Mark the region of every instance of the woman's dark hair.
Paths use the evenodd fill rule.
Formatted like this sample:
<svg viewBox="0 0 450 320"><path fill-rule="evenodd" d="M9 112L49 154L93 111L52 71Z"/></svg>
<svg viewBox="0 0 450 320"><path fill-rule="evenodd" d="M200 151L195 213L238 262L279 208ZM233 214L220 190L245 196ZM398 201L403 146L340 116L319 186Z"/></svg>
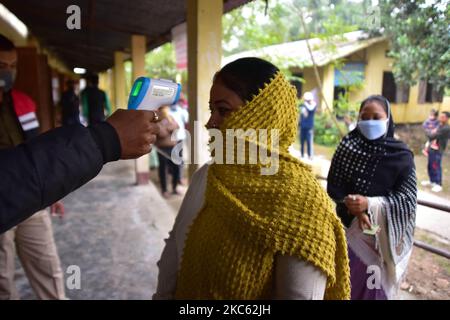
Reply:
<svg viewBox="0 0 450 320"><path fill-rule="evenodd" d="M390 117L390 106L389 102L384 96L380 95L371 95L361 102L360 109L360 113L365 104L366 104L370 102L375 102L379 103L383 107L385 111L387 116Z"/></svg>
<svg viewBox="0 0 450 320"><path fill-rule="evenodd" d="M279 70L276 66L269 62L258 58L251 57L247 58L243 58L233 61L222 68L214 77L214 82L218 80L222 82L226 87L234 92L244 101L251 101L254 95L259 94L259 89L263 87L265 83L269 82Z"/></svg>

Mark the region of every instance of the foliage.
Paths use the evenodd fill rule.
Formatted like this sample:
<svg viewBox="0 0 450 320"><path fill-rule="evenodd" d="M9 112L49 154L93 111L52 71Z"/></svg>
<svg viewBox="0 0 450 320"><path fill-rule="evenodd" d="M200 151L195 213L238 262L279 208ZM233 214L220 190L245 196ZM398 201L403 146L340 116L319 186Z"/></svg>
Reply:
<svg viewBox="0 0 450 320"><path fill-rule="evenodd" d="M328 112L323 112L315 114L314 131L314 142L321 145L328 146L337 146L341 139L340 133L338 129L332 119L333 115ZM341 127L341 131L345 133L347 132L347 128L343 122L339 122L339 126Z"/></svg>
<svg viewBox="0 0 450 320"><path fill-rule="evenodd" d="M145 56L145 72L148 77L175 80L177 75L179 72L176 67L176 62L174 49L172 44L173 43L169 42L149 52ZM132 81L132 63L128 60L125 64L126 81L127 85L130 85Z"/></svg>
<svg viewBox="0 0 450 320"><path fill-rule="evenodd" d="M147 54L145 58L146 64L146 72L149 77L168 79L175 80L178 72L176 66L175 52L174 50L173 43L169 42L153 50Z"/></svg>
<svg viewBox="0 0 450 320"><path fill-rule="evenodd" d="M286 42L297 40L291 34L290 29L292 25L290 21L290 14L286 7L282 5L281 1L273 2L269 2L269 6L267 11L267 15L264 14L266 6L264 1L259 0L248 3L244 6L225 14L222 19L223 37L223 48L225 56L240 52Z"/></svg>
<svg viewBox="0 0 450 320"><path fill-rule="evenodd" d="M437 91L442 93L450 84L450 53L449 49L450 37L449 20L448 15L450 11L448 0L381 0L380 5L380 15L381 29L372 29L373 32L381 32L389 37L391 44L390 56L394 59L393 72L397 83L410 86L414 85L420 80L427 80L435 86Z"/></svg>
<svg viewBox="0 0 450 320"><path fill-rule="evenodd" d="M223 17L223 30L224 36L223 40L224 54L229 55L239 52L255 49L271 45L314 37L324 40L326 48L331 53L336 50L336 40L345 33L363 28L366 21L367 13L371 0L365 0L357 2L340 0L282 0L278 1L269 1L267 16L262 13L266 10L264 1L254 1L241 8L231 12ZM357 105L349 103L349 94L354 90L361 87L360 83L345 86L345 92L335 103L333 114L326 111L317 114L315 124L315 142L327 146L336 146L342 137L332 117L346 118L349 122L354 121ZM298 61L289 61L287 57L261 56L276 65L293 80L294 79L289 66L298 65ZM344 59L335 62L335 69L341 69L345 63ZM303 16L308 30L302 30L299 14ZM342 132L347 132L345 123L341 122ZM304 81L298 78L294 80Z"/></svg>
<svg viewBox="0 0 450 320"><path fill-rule="evenodd" d="M339 0L288 0L268 1L267 13L265 16L266 2L261 0L256 0L223 16L222 22L223 28L223 47L225 56L244 51L276 44L304 39L308 36L301 27L298 16L298 8L307 16L306 21L309 32L313 35L320 35L326 33L340 34L361 28L365 21L365 10L371 0L365 0L358 2Z"/></svg>

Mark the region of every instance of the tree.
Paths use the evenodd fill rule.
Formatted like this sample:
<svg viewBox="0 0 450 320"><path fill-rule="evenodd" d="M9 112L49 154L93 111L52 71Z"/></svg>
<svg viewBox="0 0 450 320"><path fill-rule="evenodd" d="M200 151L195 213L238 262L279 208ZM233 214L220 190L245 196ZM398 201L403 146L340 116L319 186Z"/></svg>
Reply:
<svg viewBox="0 0 450 320"><path fill-rule="evenodd" d="M176 67L175 51L171 42L169 42L146 54L145 59L145 67L147 76L151 77L167 79L171 80L175 80L176 76L179 72Z"/></svg>
<svg viewBox="0 0 450 320"><path fill-rule="evenodd" d="M269 1L266 9L266 2L262 0L257 0L247 4L224 15L222 20L223 26L223 41L224 55L227 56L235 53L276 44L304 39L308 36L301 27L297 14L292 8L301 8L307 15L306 23L312 36L325 33L330 34L338 34L359 29L366 23L366 13L370 0L355 1L333 0L285 0Z"/></svg>
<svg viewBox="0 0 450 320"><path fill-rule="evenodd" d="M401 85L413 86L420 80L427 80L441 95L450 85L450 54L449 50L450 34L448 14L449 10L448 0L381 0L380 5L380 16L381 27L371 31L384 34L389 37L391 44L389 55L394 59L393 70L395 80Z"/></svg>
<svg viewBox="0 0 450 320"><path fill-rule="evenodd" d="M175 81L178 74L181 74L183 84L186 83L187 74L186 71L180 72L176 67L175 51L171 42L167 43L148 52L145 56L145 71L147 77L155 78L159 78L171 80ZM128 60L125 64L126 88L127 92L131 90L132 82L132 62Z"/></svg>

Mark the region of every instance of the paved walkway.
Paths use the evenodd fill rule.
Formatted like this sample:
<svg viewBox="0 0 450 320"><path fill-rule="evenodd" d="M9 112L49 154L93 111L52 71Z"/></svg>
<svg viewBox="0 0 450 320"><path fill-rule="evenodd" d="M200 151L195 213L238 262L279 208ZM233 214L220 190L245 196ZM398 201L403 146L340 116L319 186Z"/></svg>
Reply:
<svg viewBox="0 0 450 320"><path fill-rule="evenodd" d="M416 219L416 223L417 227L431 232L449 241L450 241L450 212L446 212L438 210L423 206L418 206L417 214ZM422 199L450 206L450 201L429 192L419 191L419 197Z"/></svg>
<svg viewBox="0 0 450 320"><path fill-rule="evenodd" d="M162 198L153 184L145 186L134 186L134 161L122 161L108 164L94 180L65 198L66 214L65 219L54 218L54 232L64 271L71 265L78 265L81 270L81 290L65 290L69 299L150 299L156 287L157 279L157 268L156 263L159 259L168 231L172 228L175 212ZM21 268L18 268L17 280L19 291L24 299L33 299L34 295L31 290Z"/></svg>

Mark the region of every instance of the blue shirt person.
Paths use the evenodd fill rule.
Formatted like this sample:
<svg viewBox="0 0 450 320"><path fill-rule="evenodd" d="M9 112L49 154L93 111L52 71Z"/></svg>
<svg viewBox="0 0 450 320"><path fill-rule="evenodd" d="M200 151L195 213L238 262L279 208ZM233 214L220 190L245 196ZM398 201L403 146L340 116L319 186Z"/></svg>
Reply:
<svg viewBox="0 0 450 320"><path fill-rule="evenodd" d="M312 159L313 155L313 141L314 121L314 117L317 107L317 103L315 102L313 94L310 92L305 92L303 96L304 101L300 107L300 124L299 122L300 130L300 141L301 157L304 158L304 147L305 141L307 144L307 150L309 158Z"/></svg>

